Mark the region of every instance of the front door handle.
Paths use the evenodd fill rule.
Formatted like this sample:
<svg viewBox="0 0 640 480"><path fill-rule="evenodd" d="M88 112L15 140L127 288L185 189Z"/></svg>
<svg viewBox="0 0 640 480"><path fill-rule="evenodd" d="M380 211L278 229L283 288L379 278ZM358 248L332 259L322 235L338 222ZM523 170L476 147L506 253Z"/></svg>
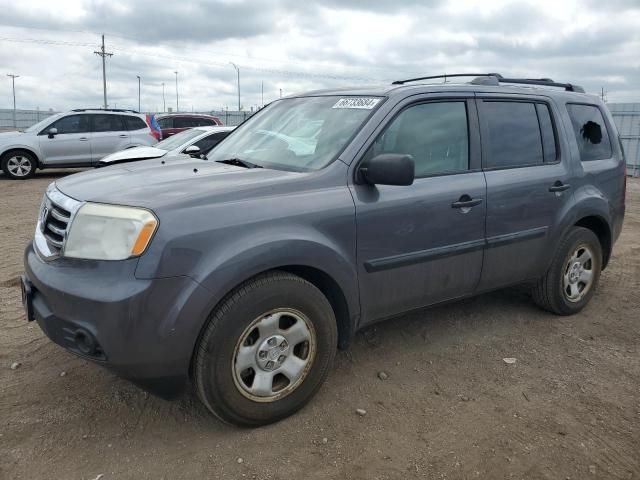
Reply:
<svg viewBox="0 0 640 480"><path fill-rule="evenodd" d="M481 199L473 199L468 195L464 194L466 195L462 195L458 201L452 203L451 206L452 208L467 209L479 205L484 201Z"/></svg>
<svg viewBox="0 0 640 480"><path fill-rule="evenodd" d="M88 138L86 137L83 137L79 138L79 141L88 141Z"/></svg>
<svg viewBox="0 0 640 480"><path fill-rule="evenodd" d="M571 186L570 184L562 183L561 181L557 181L550 187L549 188L549 192L555 193L560 192L562 192L567 190L572 187Z"/></svg>
<svg viewBox="0 0 640 480"><path fill-rule="evenodd" d="M126 138L129 136L125 134L120 134L119 137L122 138Z"/></svg>

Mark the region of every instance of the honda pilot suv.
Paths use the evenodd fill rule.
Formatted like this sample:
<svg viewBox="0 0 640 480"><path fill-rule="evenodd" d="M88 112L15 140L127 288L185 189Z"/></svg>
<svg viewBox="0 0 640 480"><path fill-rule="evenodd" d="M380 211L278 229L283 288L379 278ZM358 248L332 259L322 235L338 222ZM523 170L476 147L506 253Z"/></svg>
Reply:
<svg viewBox="0 0 640 480"><path fill-rule="evenodd" d="M26 313L52 340L73 353L107 367L168 398L191 383L206 407L223 421L254 427L281 419L301 408L318 390L329 373L337 347L345 348L358 329L404 312L513 285L529 284L536 304L558 316L578 313L592 298L622 227L625 205L625 162L612 117L599 99L570 84L485 74L465 83L429 84L430 77L397 82L391 86L318 91L275 101L239 126L204 161L190 158L158 159L114 166L66 177L50 185L43 199L33 242L26 247L22 285ZM313 148L296 148L301 142Z"/></svg>
<svg viewBox="0 0 640 480"><path fill-rule="evenodd" d="M118 151L137 146L152 146L161 138L160 130L152 115L141 114L128 110L103 110L77 109L68 112L50 116L22 132L14 132L0 133L0 167L10 179L26 179L34 175L36 169L72 167L86 167L95 165L105 156Z"/></svg>

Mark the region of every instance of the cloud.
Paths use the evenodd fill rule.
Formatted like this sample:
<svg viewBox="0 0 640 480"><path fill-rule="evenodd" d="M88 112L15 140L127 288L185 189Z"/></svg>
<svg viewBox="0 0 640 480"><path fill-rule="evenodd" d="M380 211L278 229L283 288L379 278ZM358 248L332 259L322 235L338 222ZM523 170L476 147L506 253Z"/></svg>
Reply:
<svg viewBox="0 0 640 480"><path fill-rule="evenodd" d="M162 83L165 83L165 103L175 104L175 73L179 71L180 104L189 109L205 110L236 105L236 74L229 61L240 65L242 101L245 107L261 104L263 87L265 102L278 97L281 87L285 94L348 84L378 83L411 76L466 71L498 71L506 75L547 77L583 85L589 90L598 93L603 86L609 93L609 100L640 101L640 6L636 0L614 0L605 3L589 0L576 4L556 1L462 0L457 2L338 0L301 1L187 0L180 2L105 0L62 0L54 4L44 0L3 4L0 22L0 63L8 72L22 75L16 83L19 106L62 109L83 106L99 106L102 102L101 59L92 53L99 47L99 34L106 33L107 49L116 55L106 60L110 103L126 107L137 107L137 74L142 77L142 109L162 108ZM11 104L11 91L0 87L0 108Z"/></svg>

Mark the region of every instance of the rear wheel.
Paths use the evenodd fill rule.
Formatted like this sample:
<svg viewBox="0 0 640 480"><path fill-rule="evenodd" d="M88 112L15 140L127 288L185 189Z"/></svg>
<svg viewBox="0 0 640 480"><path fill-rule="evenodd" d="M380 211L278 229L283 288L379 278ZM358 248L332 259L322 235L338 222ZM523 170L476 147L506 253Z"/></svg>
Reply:
<svg viewBox="0 0 640 480"><path fill-rule="evenodd" d="M591 230L580 227L574 227L560 244L550 268L543 278L539 280L533 290L534 301L543 308L559 315L569 315L579 312L589 302L597 287L602 267L602 249L598 238Z"/></svg>
<svg viewBox="0 0 640 480"><path fill-rule="evenodd" d="M37 161L33 155L25 151L16 151L7 152L2 158L1 163L2 170L9 178L23 180L29 178L34 175L37 167Z"/></svg>
<svg viewBox="0 0 640 480"><path fill-rule="evenodd" d="M194 379L199 397L212 413L227 422L245 426L257 426L274 422L292 414L306 404L324 382L335 354L337 339L336 320L331 306L324 295L312 284L292 274L277 271L261 275L243 284L226 297L213 314L200 339L194 361Z"/></svg>

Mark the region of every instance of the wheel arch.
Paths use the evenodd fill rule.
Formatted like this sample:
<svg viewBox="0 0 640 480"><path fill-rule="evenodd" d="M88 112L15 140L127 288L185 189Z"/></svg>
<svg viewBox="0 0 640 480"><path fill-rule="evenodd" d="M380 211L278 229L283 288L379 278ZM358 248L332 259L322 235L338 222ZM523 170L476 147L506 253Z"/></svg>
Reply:
<svg viewBox="0 0 640 480"><path fill-rule="evenodd" d="M27 147L13 146L3 151L0 155L0 161L4 161L10 153L15 152L26 152L33 156L36 162L36 168L40 168L41 164L38 154L31 148Z"/></svg>
<svg viewBox="0 0 640 480"><path fill-rule="evenodd" d="M574 225L576 227L581 227L589 229L597 236L601 246L602 247L603 259L602 269L604 270L606 267L610 258L612 250L612 233L608 222L601 215L587 215L580 218Z"/></svg>

